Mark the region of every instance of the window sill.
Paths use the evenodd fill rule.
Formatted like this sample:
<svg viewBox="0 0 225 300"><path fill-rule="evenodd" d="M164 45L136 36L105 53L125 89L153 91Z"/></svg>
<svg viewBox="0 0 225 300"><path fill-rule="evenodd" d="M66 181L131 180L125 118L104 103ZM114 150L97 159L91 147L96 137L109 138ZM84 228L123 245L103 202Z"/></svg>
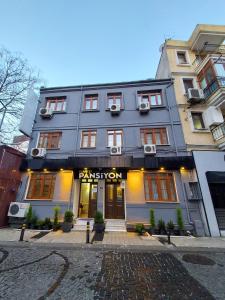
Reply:
<svg viewBox="0 0 225 300"><path fill-rule="evenodd" d="M80 149L96 149L96 145L95 147L80 147Z"/></svg>
<svg viewBox="0 0 225 300"><path fill-rule="evenodd" d="M46 151L56 150L60 150L60 148L46 148Z"/></svg>
<svg viewBox="0 0 225 300"><path fill-rule="evenodd" d="M186 63L182 64L178 63L177 66L188 67L192 66L190 65L192 64Z"/></svg>
<svg viewBox="0 0 225 300"><path fill-rule="evenodd" d="M32 199L34 198L30 199L24 199L24 201L51 201L54 199L47 199L43 198L45 199L39 199L41 198L35 199L36 198Z"/></svg>
<svg viewBox="0 0 225 300"><path fill-rule="evenodd" d="M53 114L63 114L67 113L67 111L52 111Z"/></svg>
<svg viewBox="0 0 225 300"><path fill-rule="evenodd" d="M208 129L195 129L191 131L194 133L208 133L212 132Z"/></svg>
<svg viewBox="0 0 225 300"><path fill-rule="evenodd" d="M106 108L105 111L109 111L110 113L110 109L108 108ZM120 108L120 111L126 110L124 108Z"/></svg>
<svg viewBox="0 0 225 300"><path fill-rule="evenodd" d="M176 201L144 201L147 203L160 203L173 204L177 204L180 202Z"/></svg>
<svg viewBox="0 0 225 300"><path fill-rule="evenodd" d="M100 112L100 110L98 109L88 109L86 110L84 109L83 108L82 113L95 112Z"/></svg>

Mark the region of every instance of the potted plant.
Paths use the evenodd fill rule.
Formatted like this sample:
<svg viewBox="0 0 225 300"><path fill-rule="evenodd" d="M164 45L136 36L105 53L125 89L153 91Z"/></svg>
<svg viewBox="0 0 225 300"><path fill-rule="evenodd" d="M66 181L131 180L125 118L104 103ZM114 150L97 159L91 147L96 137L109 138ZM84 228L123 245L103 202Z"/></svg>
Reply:
<svg viewBox="0 0 225 300"><path fill-rule="evenodd" d="M59 217L60 208L61 207L57 206L53 208L54 212L53 228L53 231L57 231L59 228L60 230Z"/></svg>
<svg viewBox="0 0 225 300"><path fill-rule="evenodd" d="M74 215L72 211L71 210L67 210L66 212L65 210L64 217L64 221L62 225L62 228L63 232L70 232L73 225L73 217Z"/></svg>
<svg viewBox="0 0 225 300"><path fill-rule="evenodd" d="M44 229L44 225L45 221L40 219L40 220L37 221L37 225L38 229L43 230Z"/></svg>
<svg viewBox="0 0 225 300"><path fill-rule="evenodd" d="M26 222L27 228L30 228L31 227L32 219L33 215L32 206L29 206L29 208L26 215L26 220L25 218Z"/></svg>
<svg viewBox="0 0 225 300"><path fill-rule="evenodd" d="M172 233L173 235L175 226L172 220L168 220L170 221L168 222L166 228L167 226L167 231L171 232L170 233L171 235Z"/></svg>
<svg viewBox="0 0 225 300"><path fill-rule="evenodd" d="M46 217L44 221L44 229L46 230L50 230L52 227L52 223L50 219L51 218Z"/></svg>
<svg viewBox="0 0 225 300"><path fill-rule="evenodd" d="M93 228L96 233L100 233L104 232L105 228L105 225L102 212L98 211L97 210L94 220L94 228Z"/></svg>
<svg viewBox="0 0 225 300"><path fill-rule="evenodd" d="M159 219L158 224L159 235L160 234L165 234L166 233L165 222L161 219L163 218Z"/></svg>
<svg viewBox="0 0 225 300"><path fill-rule="evenodd" d="M155 220L154 209L150 209L150 224L149 233L150 235L154 234L155 228Z"/></svg>
<svg viewBox="0 0 225 300"><path fill-rule="evenodd" d="M37 224L38 218L36 214L32 213L31 221L30 226L31 229L36 229L37 228Z"/></svg>
<svg viewBox="0 0 225 300"><path fill-rule="evenodd" d="M136 224L135 229L135 230L139 235L143 235L145 233L145 229L144 224L140 223L142 224Z"/></svg>
<svg viewBox="0 0 225 300"><path fill-rule="evenodd" d="M177 223L180 235L184 235L184 226L182 212L181 208L177 208Z"/></svg>

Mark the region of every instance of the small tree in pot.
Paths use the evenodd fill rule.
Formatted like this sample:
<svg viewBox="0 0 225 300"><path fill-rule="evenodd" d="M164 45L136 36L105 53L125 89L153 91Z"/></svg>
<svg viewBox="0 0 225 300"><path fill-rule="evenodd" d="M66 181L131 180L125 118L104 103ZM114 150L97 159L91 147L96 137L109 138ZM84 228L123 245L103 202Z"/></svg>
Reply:
<svg viewBox="0 0 225 300"><path fill-rule="evenodd" d="M53 228L53 231L57 231L59 228L60 230L59 217L60 208L61 207L57 206L53 208L54 212Z"/></svg>
<svg viewBox="0 0 225 300"><path fill-rule="evenodd" d="M162 218L160 220L159 218L158 225L159 234L165 234L166 232L165 223Z"/></svg>
<svg viewBox="0 0 225 300"><path fill-rule="evenodd" d="M184 235L184 224L183 219L182 212L181 208L177 208L177 223L180 235Z"/></svg>
<svg viewBox="0 0 225 300"><path fill-rule="evenodd" d="M167 224L167 231L171 232L169 233L172 234L174 233L174 231L175 226L172 220L170 220Z"/></svg>
<svg viewBox="0 0 225 300"><path fill-rule="evenodd" d="M65 210L64 217L64 221L62 225L62 228L63 232L70 232L73 225L73 217L74 215L72 211L68 210L66 212Z"/></svg>
<svg viewBox="0 0 225 300"><path fill-rule="evenodd" d="M105 228L105 222L104 224L103 214L99 211L97 211L94 219L94 230L96 233L100 233L104 232Z"/></svg>
<svg viewBox="0 0 225 300"><path fill-rule="evenodd" d="M149 231L150 235L154 234L155 228L155 220L154 209L150 209L150 226Z"/></svg>

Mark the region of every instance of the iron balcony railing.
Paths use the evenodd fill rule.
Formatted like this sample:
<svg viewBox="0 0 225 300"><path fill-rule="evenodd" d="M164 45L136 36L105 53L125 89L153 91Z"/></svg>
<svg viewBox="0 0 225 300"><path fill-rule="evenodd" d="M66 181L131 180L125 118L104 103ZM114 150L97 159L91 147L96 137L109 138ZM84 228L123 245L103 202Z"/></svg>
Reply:
<svg viewBox="0 0 225 300"><path fill-rule="evenodd" d="M218 76L204 89L203 90L205 98L206 99L210 97L210 96L220 88L225 87L225 77Z"/></svg>
<svg viewBox="0 0 225 300"><path fill-rule="evenodd" d="M212 129L212 133L214 140L218 140L224 137L225 137L225 122L221 124Z"/></svg>

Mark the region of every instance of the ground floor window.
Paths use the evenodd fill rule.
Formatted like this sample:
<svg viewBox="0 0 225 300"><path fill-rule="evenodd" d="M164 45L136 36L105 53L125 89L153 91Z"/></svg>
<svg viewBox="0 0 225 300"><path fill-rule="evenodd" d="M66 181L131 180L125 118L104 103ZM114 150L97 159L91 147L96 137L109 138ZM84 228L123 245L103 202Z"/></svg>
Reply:
<svg viewBox="0 0 225 300"><path fill-rule="evenodd" d="M173 175L172 173L145 173L144 176L145 193L145 197L146 201L151 201L156 202L154 201L172 202L176 202L176 195L174 182Z"/></svg>
<svg viewBox="0 0 225 300"><path fill-rule="evenodd" d="M32 173L31 176L27 195L26 199L41 199L50 200L53 198L54 190L56 175L55 173Z"/></svg>

